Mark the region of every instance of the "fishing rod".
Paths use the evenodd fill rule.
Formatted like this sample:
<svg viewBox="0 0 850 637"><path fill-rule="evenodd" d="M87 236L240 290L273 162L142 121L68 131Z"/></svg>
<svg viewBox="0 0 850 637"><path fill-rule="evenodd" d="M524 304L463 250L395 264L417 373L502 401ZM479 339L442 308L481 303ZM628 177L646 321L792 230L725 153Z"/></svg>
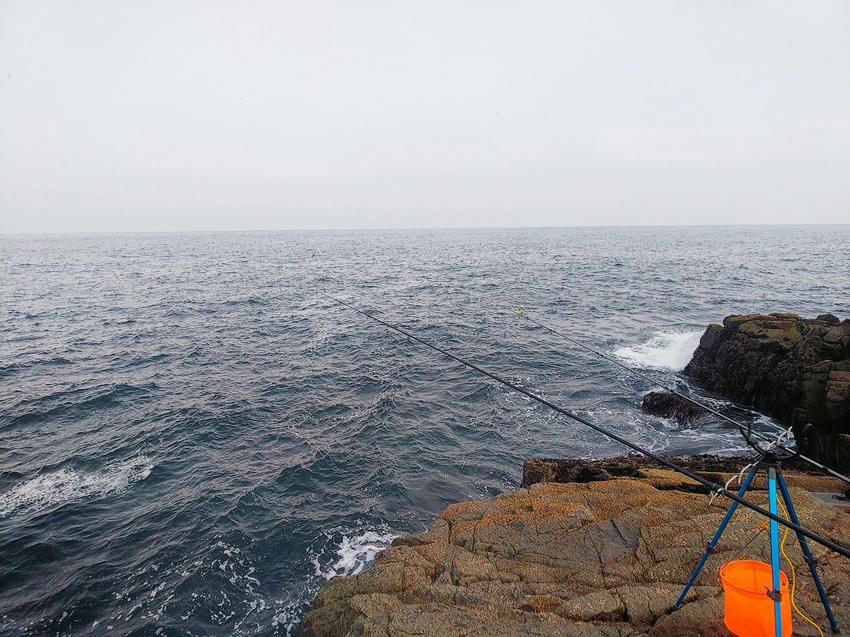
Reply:
<svg viewBox="0 0 850 637"><path fill-rule="evenodd" d="M668 392L691 404L712 414L736 426L747 442L760 453L765 452L751 441L751 437L756 437L769 442L774 442L770 437L753 430L749 423L746 427L746 434L743 425L734 419L707 405L675 390L659 381L624 364L614 358L536 320L524 313L521 308L514 313L521 317L551 333L556 335L577 346L589 351L637 377L652 384L659 385ZM797 453L778 443L776 446L806 462L818 469L849 484L850 478L802 454Z"/></svg>
<svg viewBox="0 0 850 637"><path fill-rule="evenodd" d="M849 550L801 526L748 501L720 485L710 481L684 467L639 446L613 432L595 424L586 419L560 407L546 399L492 373L444 349L425 340L402 328L381 319L360 309L353 305L323 292L318 292L323 296L355 312L435 351L537 402L608 437L653 460L709 488L711 492L715 492L728 498L834 551L845 557L850 558Z"/></svg>

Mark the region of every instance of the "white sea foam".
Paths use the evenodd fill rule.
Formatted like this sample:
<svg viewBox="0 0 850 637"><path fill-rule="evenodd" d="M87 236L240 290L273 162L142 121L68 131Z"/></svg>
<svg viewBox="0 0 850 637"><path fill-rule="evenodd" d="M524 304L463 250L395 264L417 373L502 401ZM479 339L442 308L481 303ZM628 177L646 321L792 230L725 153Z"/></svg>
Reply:
<svg viewBox="0 0 850 637"><path fill-rule="evenodd" d="M614 354L625 362L636 367L679 370L686 366L699 343L703 331L689 331L687 332L658 332L646 342L635 346L628 346L617 349Z"/></svg>
<svg viewBox="0 0 850 637"><path fill-rule="evenodd" d="M371 563L379 552L388 546L397 535L389 532L366 531L351 537L344 535L336 551L338 559L332 564L323 568L317 558L313 560L316 568L316 575L328 579L335 576L357 574Z"/></svg>
<svg viewBox="0 0 850 637"><path fill-rule="evenodd" d="M27 511L31 512L72 501L90 497L96 497L123 491L133 483L147 479L155 464L146 456L138 456L129 460L109 465L98 471L90 472L77 472L72 467L34 477L16 486L0 495L0 517L5 517L17 512Z"/></svg>

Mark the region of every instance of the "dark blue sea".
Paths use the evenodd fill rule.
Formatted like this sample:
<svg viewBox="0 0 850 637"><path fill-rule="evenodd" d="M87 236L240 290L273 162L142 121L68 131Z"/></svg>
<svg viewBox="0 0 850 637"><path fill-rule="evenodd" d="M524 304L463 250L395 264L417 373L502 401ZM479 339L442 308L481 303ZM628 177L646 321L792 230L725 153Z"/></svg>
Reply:
<svg viewBox="0 0 850 637"><path fill-rule="evenodd" d="M709 417L687 426L639 412L642 394L654 388L515 316L515 308L671 384L689 388L680 374L706 325L732 313L786 311L810 316L829 311L844 319L850 311L850 226L791 227L633 228L15 236L0 239L0 635L287 635L305 612L321 582L334 575L359 571L397 534L424 530L448 503L494 495L519 486L523 460L531 456L600 457L626 453L622 447L328 300L319 294L327 290L658 452L737 454L745 449L738 432ZM741 410L759 429L776 431L770 418Z"/></svg>

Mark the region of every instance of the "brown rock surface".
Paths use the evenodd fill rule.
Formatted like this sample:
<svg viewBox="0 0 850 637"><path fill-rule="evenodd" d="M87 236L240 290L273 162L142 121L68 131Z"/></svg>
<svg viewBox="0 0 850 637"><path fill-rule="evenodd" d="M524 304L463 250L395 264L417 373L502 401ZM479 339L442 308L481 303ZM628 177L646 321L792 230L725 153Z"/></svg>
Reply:
<svg viewBox="0 0 850 637"><path fill-rule="evenodd" d="M299 629L304 635L583 635L728 635L722 620L722 599L717 572L760 528L758 515L739 509L682 607L675 611L672 606L723 515L726 505L707 508L707 497L670 487L681 480L666 470L646 468L647 478L623 478L582 483L539 483L490 500L459 503L446 508L427 532L401 537L379 555L372 567L356 575L331 579L323 587ZM794 476L787 475L796 507L806 526L841 544L850 545L850 515L795 486ZM850 561L813 544L819 568L840 627L850 629ZM828 627L795 539L790 534L785 546L798 571L796 603L824 627ZM742 556L768 560L767 536L763 531ZM796 615L793 624L797 636L818 634ZM823 479L813 486L819 491L835 490L834 480ZM750 498L764 505L765 492L753 490Z"/></svg>
<svg viewBox="0 0 850 637"><path fill-rule="evenodd" d="M850 471L850 319L842 322L827 313L814 319L804 319L794 314L768 314L728 315L722 325L709 325L684 372L698 381L704 388L755 408L793 427L802 451L841 471ZM815 427L807 436L803 436L803 426L810 423Z"/></svg>

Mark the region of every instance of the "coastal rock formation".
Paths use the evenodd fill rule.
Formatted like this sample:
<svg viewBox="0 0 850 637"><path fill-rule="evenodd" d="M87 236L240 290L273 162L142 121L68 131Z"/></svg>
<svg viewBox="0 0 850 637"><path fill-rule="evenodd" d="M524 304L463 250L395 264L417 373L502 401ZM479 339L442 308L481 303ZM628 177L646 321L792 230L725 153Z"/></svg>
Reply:
<svg viewBox="0 0 850 637"><path fill-rule="evenodd" d="M696 380L706 389L755 408L794 428L798 443L804 452L841 471L850 471L850 318L842 322L833 315L825 314L813 319L803 319L795 314L776 313L768 315L756 314L727 316L722 325L709 325L684 372ZM803 426L813 424L813 430L804 435Z"/></svg>
<svg viewBox="0 0 850 637"><path fill-rule="evenodd" d="M581 483L537 483L491 500L458 503L446 508L426 532L397 538L368 569L354 576L333 578L324 585L298 631L303 635L514 635L518 634L596 636L656 635L729 635L723 624L722 598L717 570L760 531L758 516L744 509L735 514L717 549L710 558L680 609L672 606L724 513L725 507L706 508L707 498L675 487L682 479L666 470L635 465L647 478L621 478ZM799 515L808 527L843 545L850 544L850 515L798 487L794 474L787 474ZM850 629L850 562L815 545L813 549L839 625ZM798 571L796 603L824 627L828 626L792 534L785 546ZM744 555L767 561L767 541L764 533L745 549ZM813 628L795 616L795 635L817 635ZM594 463L573 466L578 476L595 474ZM835 490L835 481L818 477L817 491ZM765 493L752 490L752 500L764 504Z"/></svg>
<svg viewBox="0 0 850 637"><path fill-rule="evenodd" d="M650 392L644 396L641 407L644 412L665 417L673 417L681 424L685 424L693 421L697 418L705 413L705 411L696 406L669 392Z"/></svg>

